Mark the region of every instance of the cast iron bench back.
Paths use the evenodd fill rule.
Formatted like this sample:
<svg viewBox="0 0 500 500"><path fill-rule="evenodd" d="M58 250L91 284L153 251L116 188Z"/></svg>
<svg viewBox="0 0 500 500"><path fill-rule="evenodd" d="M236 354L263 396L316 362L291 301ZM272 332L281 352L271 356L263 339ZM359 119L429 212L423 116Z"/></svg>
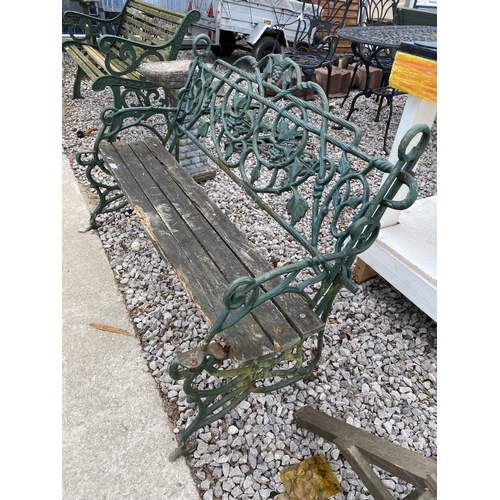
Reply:
<svg viewBox="0 0 500 500"><path fill-rule="evenodd" d="M300 294L323 319L327 318L334 297L340 287L345 286L354 291L357 287L351 280L351 267L357 255L365 250L376 240L380 227L380 218L387 208L403 210L415 201L418 189L412 170L428 142L428 131L424 125L413 128L401 143L399 161L394 165L383 159L372 157L358 148L361 137L360 129L329 112L328 101L321 87L314 83L297 81L297 66L287 59L273 55L259 62L250 57L243 57L232 65L220 59L211 66L206 63L209 51L195 50L196 58L190 68L186 86L180 90L178 107L171 118L173 125L171 134L178 138L185 135L197 144L215 163L304 248L308 255L303 262L274 272L289 278L287 291ZM334 125L340 123L352 132L351 143L342 142L331 133ZM291 284L301 271L306 268L314 270L314 277L296 285ZM300 99L305 88L319 98L319 106ZM370 177L375 181L377 172L389 174L383 185L370 188ZM402 184L406 184L410 191L405 199L397 201L393 199ZM420 142L409 152L405 152L411 140L421 132ZM323 252L320 245L325 241L333 251ZM312 295L305 290L316 287ZM170 150L175 151L174 141Z"/></svg>

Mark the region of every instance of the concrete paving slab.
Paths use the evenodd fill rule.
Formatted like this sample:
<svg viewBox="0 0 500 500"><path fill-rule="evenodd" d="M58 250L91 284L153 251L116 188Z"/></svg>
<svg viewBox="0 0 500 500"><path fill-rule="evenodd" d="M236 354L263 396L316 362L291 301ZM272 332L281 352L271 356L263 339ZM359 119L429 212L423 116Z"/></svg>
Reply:
<svg viewBox="0 0 500 500"><path fill-rule="evenodd" d="M77 230L87 227L90 211L64 153L62 157L63 245L63 309L62 348L63 375L62 400L63 405L62 428L62 483L64 500L82 500L126 498L132 500L199 500L200 496L185 460L181 458L172 463L168 461L168 455L177 445L163 408L160 395L150 374L144 371L144 362L138 340L133 336L104 331L91 327L89 323L99 323L133 333L133 328L98 235L90 232L81 233Z"/></svg>

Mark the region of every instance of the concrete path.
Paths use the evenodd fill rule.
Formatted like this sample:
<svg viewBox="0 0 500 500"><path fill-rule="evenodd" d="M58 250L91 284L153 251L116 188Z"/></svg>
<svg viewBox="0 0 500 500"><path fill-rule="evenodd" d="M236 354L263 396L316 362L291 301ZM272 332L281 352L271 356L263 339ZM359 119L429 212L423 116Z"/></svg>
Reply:
<svg viewBox="0 0 500 500"><path fill-rule="evenodd" d="M63 243L63 300L62 359L63 363L62 472L63 500L126 499L133 500L199 500L200 496L183 457L172 463L167 458L176 443L153 378L143 368L144 364L139 343L135 337L96 329L89 323L99 323L133 333L132 325L99 238L96 234L77 232L87 226L90 212L67 159L63 153L62 159Z"/></svg>

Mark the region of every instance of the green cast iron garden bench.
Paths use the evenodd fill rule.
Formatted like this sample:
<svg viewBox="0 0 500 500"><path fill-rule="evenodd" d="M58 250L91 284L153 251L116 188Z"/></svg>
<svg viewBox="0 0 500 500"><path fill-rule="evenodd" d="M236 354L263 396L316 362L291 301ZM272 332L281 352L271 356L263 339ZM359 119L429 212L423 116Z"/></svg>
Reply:
<svg viewBox="0 0 500 500"><path fill-rule="evenodd" d="M138 0L127 0L120 14L110 19L104 19L72 11L66 11L63 15L63 20L68 26L68 33L71 40L63 41L62 48L78 65L73 90L73 98L81 98L81 80L85 74L93 81L92 90L101 91L108 87L112 89L115 108L127 107L127 99L132 95L141 104L150 105L153 99L161 99L157 85L151 83L141 73L139 67L145 61L176 60L188 28L201 17L199 11L193 10L187 13L180 13ZM90 43L96 39L96 44ZM80 35L83 30L85 35Z"/></svg>
<svg viewBox="0 0 500 500"><path fill-rule="evenodd" d="M412 172L431 135L427 125L415 125L402 140L396 165L367 154L358 149L361 137L358 127L330 113L327 96L316 83L301 81L298 65L280 55L269 55L258 62L250 56L241 57L232 65L220 59L208 65L210 40L201 34L193 43L195 57L189 67L186 84L178 93L177 106L163 107L107 108L102 111L103 124L92 151L77 153L77 162L86 167L87 177L101 200L91 216L91 227L98 227L103 214L130 205L163 258L172 266L191 299L201 311L211 330L195 349L177 353L168 370L173 380L184 380L183 386L188 402L196 404L198 412L183 432L173 459L194 449L191 434L225 415L253 392L268 393L310 376L321 357L324 328L336 295L343 286L355 293L357 285L350 279L355 258L377 239L382 215L387 208L404 210L416 200L418 188ZM272 231L282 231L289 244L295 244L303 250L303 259L278 265L271 264L178 163L178 143L187 136L217 167L219 175L227 175L254 203L257 210L267 213ZM128 130L143 131L149 137L125 143L123 138ZM349 131L350 139L342 141L335 137L335 124ZM403 183L410 188L404 200L393 199ZM316 102L301 100L305 90ZM199 379L203 372L209 375L210 384ZM379 188L382 173L389 175Z"/></svg>

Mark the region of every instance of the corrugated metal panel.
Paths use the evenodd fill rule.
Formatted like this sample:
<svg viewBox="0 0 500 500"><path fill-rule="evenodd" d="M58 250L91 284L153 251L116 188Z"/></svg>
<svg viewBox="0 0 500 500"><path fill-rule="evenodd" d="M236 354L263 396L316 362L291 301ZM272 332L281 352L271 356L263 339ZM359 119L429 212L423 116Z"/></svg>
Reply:
<svg viewBox="0 0 500 500"><path fill-rule="evenodd" d="M148 3L162 7L179 12L186 12L187 10L188 0L146 0ZM119 12L122 10L126 0L102 0L102 9L106 12Z"/></svg>

